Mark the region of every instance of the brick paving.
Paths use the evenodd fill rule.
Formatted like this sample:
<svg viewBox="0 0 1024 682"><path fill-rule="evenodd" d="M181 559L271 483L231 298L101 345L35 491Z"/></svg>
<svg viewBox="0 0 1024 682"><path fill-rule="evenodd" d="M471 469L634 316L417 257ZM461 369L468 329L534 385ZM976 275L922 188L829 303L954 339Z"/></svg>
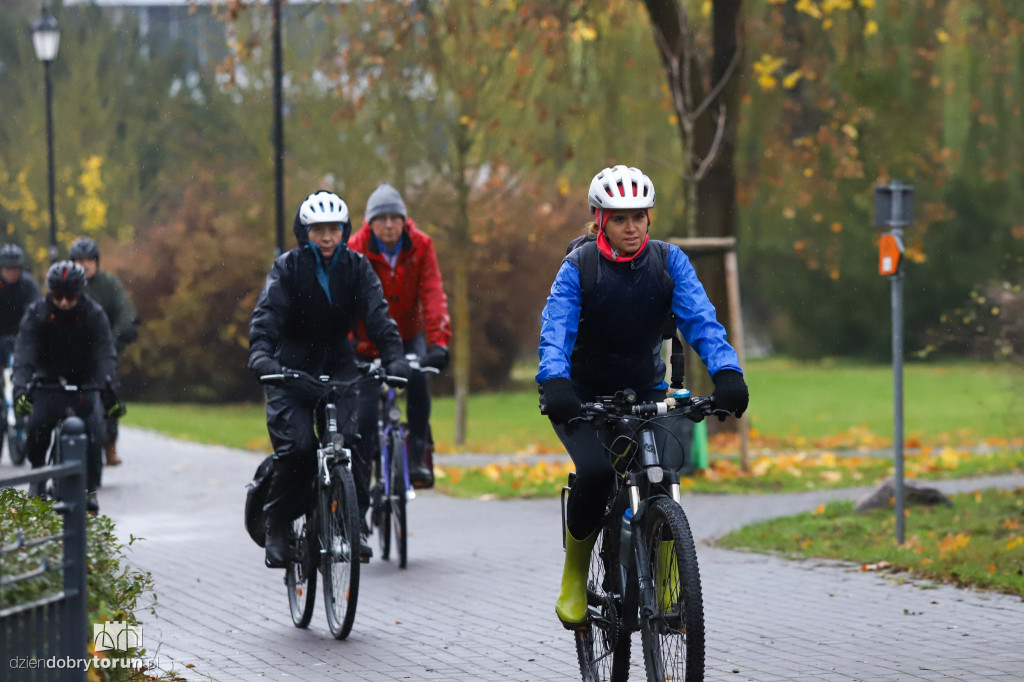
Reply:
<svg viewBox="0 0 1024 682"><path fill-rule="evenodd" d="M329 636L319 594L310 629L292 627L280 570L264 569L261 550L250 541L242 526L244 487L261 458L251 453L183 443L139 430L123 429L121 447L126 465L105 471L101 509L117 521L120 534L142 536L131 554L131 563L154 574L158 601L155 617L142 610L145 643L164 670L174 669L188 680L578 680L572 637L559 626L552 610L562 563L558 500L489 501L452 499L428 491L410 504L410 567L404 571L377 558L363 568L358 611L351 636L340 643ZM708 680L1024 680L1024 603L1018 597L896 583L836 562L792 562L769 556L726 551L702 542L698 549L705 600ZM831 498L856 496L858 490L769 496L701 495L683 499L697 539L706 540L751 521L810 509ZM940 483L945 491L1024 485L1024 475ZM634 637L632 679L644 679L639 636Z"/></svg>

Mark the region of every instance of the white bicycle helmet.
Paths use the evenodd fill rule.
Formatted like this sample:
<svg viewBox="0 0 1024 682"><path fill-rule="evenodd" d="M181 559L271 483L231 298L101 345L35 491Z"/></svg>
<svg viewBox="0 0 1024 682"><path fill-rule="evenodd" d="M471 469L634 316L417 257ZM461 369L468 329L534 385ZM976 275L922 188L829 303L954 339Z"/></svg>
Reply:
<svg viewBox="0 0 1024 682"><path fill-rule="evenodd" d="M309 195L302 203L299 210L299 219L302 225L307 228L311 225L317 223L349 223L349 210L346 203L334 193L322 190Z"/></svg>
<svg viewBox="0 0 1024 682"><path fill-rule="evenodd" d="M588 194L588 202L592 213L602 210L649 209L655 205L655 192L652 181L637 168L617 165L612 168L606 168L597 174L591 182Z"/></svg>

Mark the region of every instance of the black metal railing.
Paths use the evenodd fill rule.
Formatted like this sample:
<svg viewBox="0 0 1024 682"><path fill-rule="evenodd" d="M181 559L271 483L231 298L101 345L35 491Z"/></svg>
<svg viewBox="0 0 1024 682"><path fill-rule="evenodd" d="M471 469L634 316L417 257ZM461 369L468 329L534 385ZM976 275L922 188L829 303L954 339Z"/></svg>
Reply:
<svg viewBox="0 0 1024 682"><path fill-rule="evenodd" d="M83 682L88 678L84 663L87 656L88 625L87 621L86 562L86 436L84 423L77 417L70 417L62 424L60 445L63 463L0 479L0 489L27 484L33 487L54 481L57 502L51 508L63 516L62 532L29 538L23 530L17 530L14 538L0 537L0 659L0 680L57 680ZM23 595L27 592L33 597L26 601ZM12 574L5 571L5 565L11 567Z"/></svg>

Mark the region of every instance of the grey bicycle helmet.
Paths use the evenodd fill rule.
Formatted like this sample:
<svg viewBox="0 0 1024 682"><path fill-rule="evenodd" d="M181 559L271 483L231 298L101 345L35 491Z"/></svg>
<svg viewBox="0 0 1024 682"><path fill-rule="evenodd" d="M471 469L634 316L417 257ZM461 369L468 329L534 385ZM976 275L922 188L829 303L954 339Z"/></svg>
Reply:
<svg viewBox="0 0 1024 682"><path fill-rule="evenodd" d="M100 251L98 245L93 239L86 237L82 237L75 241L71 247L68 254L68 258L73 261L84 260L100 260Z"/></svg>
<svg viewBox="0 0 1024 682"><path fill-rule="evenodd" d="M68 260L55 262L49 269L46 280L48 289L52 292L66 294L80 294L86 285L86 272L80 265Z"/></svg>
<svg viewBox="0 0 1024 682"><path fill-rule="evenodd" d="M0 267L8 268L17 267L19 268L24 267L24 254L21 248L15 244L9 243L0 247Z"/></svg>

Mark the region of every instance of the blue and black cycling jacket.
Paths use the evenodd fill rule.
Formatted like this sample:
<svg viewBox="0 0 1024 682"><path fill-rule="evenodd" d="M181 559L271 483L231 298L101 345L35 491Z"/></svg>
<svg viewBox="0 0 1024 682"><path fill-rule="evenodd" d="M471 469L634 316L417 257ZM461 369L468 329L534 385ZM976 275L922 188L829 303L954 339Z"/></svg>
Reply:
<svg viewBox="0 0 1024 682"><path fill-rule="evenodd" d="M597 279L591 292L582 292L578 258L571 252L564 260L556 276L543 312L539 355L540 361L536 381L540 383L555 377L569 377L580 394L605 395L628 387L638 391L653 388L665 388L665 366L660 356L661 332L667 312L670 307L683 337L699 354L712 376L722 369L741 370L736 352L728 342L725 329L717 320L715 311L688 258L678 247L650 240L644 249L630 262L613 262L601 255L598 259ZM653 248L667 248L667 278L663 260L650 257Z"/></svg>

